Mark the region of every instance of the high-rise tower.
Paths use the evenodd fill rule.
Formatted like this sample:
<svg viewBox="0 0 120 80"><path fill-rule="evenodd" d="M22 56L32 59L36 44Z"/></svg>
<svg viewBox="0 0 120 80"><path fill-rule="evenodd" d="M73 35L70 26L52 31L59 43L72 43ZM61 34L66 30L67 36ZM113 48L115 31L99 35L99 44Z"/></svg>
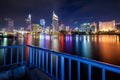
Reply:
<svg viewBox="0 0 120 80"><path fill-rule="evenodd" d="M27 30L32 31L31 24L31 14L29 14L27 20L26 18Z"/></svg>
<svg viewBox="0 0 120 80"><path fill-rule="evenodd" d="M12 32L14 27L14 20L13 20L10 18L5 18L6 21L7 31Z"/></svg>
<svg viewBox="0 0 120 80"><path fill-rule="evenodd" d="M40 19L40 24L43 28L44 31L45 29L45 19Z"/></svg>
<svg viewBox="0 0 120 80"><path fill-rule="evenodd" d="M58 31L59 27L58 29L58 17L53 11L52 20L52 27L53 31Z"/></svg>

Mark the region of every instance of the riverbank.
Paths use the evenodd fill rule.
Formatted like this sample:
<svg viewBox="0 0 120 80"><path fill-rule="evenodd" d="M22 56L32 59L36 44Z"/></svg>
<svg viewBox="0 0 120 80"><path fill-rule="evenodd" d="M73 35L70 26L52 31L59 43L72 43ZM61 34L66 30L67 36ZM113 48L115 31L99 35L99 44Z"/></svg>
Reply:
<svg viewBox="0 0 120 80"><path fill-rule="evenodd" d="M13 35L8 34L10 35L6 35L0 34L0 38L17 38L17 36Z"/></svg>

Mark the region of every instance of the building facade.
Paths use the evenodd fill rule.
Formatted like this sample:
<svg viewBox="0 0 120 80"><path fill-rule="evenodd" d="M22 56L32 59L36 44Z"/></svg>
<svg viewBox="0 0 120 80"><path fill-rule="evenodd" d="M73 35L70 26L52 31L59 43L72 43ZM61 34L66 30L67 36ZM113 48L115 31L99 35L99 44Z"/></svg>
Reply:
<svg viewBox="0 0 120 80"><path fill-rule="evenodd" d="M5 19L6 21L7 31L9 32L13 32L14 24L14 20L10 19L12 18L7 18Z"/></svg>
<svg viewBox="0 0 120 80"><path fill-rule="evenodd" d="M39 24L32 24L32 31L34 32L38 32L39 30Z"/></svg>
<svg viewBox="0 0 120 80"><path fill-rule="evenodd" d="M66 26L66 31L69 31L70 29L70 27L68 26Z"/></svg>
<svg viewBox="0 0 120 80"><path fill-rule="evenodd" d="M61 24L59 27L59 31L64 30L65 30L65 28L64 24Z"/></svg>
<svg viewBox="0 0 120 80"><path fill-rule="evenodd" d="M97 27L97 23L93 22L89 24L91 25L90 26L93 33L96 33L98 31Z"/></svg>
<svg viewBox="0 0 120 80"><path fill-rule="evenodd" d="M60 30L59 29L58 24L58 17L53 11L52 20L52 28L53 32L56 31Z"/></svg>
<svg viewBox="0 0 120 80"><path fill-rule="evenodd" d="M43 28L44 31L45 29L45 19L40 19L40 24Z"/></svg>
<svg viewBox="0 0 120 80"><path fill-rule="evenodd" d="M28 31L32 31L31 22L31 14L29 14L27 20L26 18L27 29Z"/></svg>
<svg viewBox="0 0 120 80"><path fill-rule="evenodd" d="M115 24L115 20L111 20L113 21L101 22L100 20L99 25L99 31L112 31L116 29Z"/></svg>

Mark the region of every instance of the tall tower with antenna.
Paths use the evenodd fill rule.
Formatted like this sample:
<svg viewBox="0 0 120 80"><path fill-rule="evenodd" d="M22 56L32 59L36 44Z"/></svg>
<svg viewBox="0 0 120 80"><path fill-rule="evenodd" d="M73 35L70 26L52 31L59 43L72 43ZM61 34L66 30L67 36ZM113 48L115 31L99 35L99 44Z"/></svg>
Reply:
<svg viewBox="0 0 120 80"><path fill-rule="evenodd" d="M27 28L28 31L32 31L31 24L31 14L29 14L27 19L24 20L26 20Z"/></svg>
<svg viewBox="0 0 120 80"><path fill-rule="evenodd" d="M58 17L54 12L53 10L52 21L52 27L53 31L58 31Z"/></svg>

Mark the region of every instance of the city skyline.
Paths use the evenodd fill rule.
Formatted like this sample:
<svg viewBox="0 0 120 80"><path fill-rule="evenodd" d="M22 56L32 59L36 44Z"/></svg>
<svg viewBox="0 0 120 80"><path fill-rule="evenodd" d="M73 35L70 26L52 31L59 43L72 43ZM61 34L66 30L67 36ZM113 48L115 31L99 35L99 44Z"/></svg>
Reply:
<svg viewBox="0 0 120 80"><path fill-rule="evenodd" d="M119 0L105 0L107 1L102 0L96 1L98 0L85 0L87 1L81 0L46 0L35 0L37 1L31 0L20 1L12 0L2 0L0 3L0 11L1 9L0 18L0 26L3 27L1 26L5 25L5 20L4 20L6 17L11 18L15 21L15 26L19 27L20 25L21 27L25 26L25 19L29 13L30 14L32 15L32 23L39 23L40 18L41 19L45 19L46 23L46 27L47 26L51 25L52 21L52 12L55 11L59 18L59 24L63 24L61 23L68 25L72 27L79 27L80 24L84 22L89 22L96 21L94 22L103 21L109 21L114 19L115 20L118 22L120 21L120 15L119 17L120 12L118 10L120 9Z"/></svg>

